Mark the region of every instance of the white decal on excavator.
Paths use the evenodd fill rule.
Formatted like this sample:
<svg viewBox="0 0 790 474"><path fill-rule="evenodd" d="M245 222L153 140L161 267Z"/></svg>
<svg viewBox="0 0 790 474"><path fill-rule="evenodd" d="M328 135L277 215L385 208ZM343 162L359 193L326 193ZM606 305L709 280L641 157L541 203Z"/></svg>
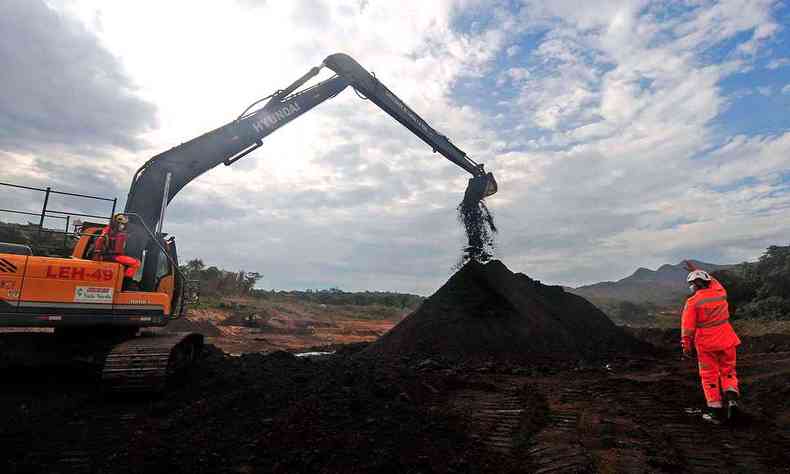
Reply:
<svg viewBox="0 0 790 474"><path fill-rule="evenodd" d="M422 130L428 134L435 135L435 132L421 119L417 116L396 96L391 92L387 90L385 93L401 110L402 113L408 117Z"/></svg>
<svg viewBox="0 0 790 474"><path fill-rule="evenodd" d="M276 111L272 114L266 115L254 121L252 125L255 130L260 133L266 129L271 129L284 119L301 110L299 104L295 103L284 106L282 109Z"/></svg>
<svg viewBox="0 0 790 474"><path fill-rule="evenodd" d="M113 287L96 287L76 286L74 296L73 302L97 303L112 303L113 299Z"/></svg>

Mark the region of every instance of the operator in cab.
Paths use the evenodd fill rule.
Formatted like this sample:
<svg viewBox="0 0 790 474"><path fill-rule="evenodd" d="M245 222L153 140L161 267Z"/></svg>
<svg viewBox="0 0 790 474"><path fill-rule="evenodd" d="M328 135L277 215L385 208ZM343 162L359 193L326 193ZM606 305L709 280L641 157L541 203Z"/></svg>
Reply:
<svg viewBox="0 0 790 474"><path fill-rule="evenodd" d="M109 225L105 226L96 240L95 246L93 254L93 259L99 261L113 261L121 264L125 268L124 273L124 277L130 279L134 277L141 264L138 259L125 255L125 249L128 236L127 228L128 224L128 217L124 214L116 214L111 220Z"/></svg>
<svg viewBox="0 0 790 474"><path fill-rule="evenodd" d="M692 358L692 349L696 347L700 378L708 409L703 415L703 420L716 424L720 424L731 419L737 414L739 394L738 380L736 372L736 348L741 342L729 321L729 311L726 291L719 281L706 272L697 268L690 262L686 262L686 268L689 272L687 282L692 295L688 298L682 313L681 330L681 342L684 358Z"/></svg>

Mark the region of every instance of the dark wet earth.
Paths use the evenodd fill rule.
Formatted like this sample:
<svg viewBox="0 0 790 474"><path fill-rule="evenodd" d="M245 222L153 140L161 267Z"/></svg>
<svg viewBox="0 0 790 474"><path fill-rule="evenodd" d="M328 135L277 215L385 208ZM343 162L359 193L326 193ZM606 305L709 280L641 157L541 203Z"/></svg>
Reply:
<svg viewBox="0 0 790 474"><path fill-rule="evenodd" d="M660 472L790 472L790 335L750 339L738 357L746 415L734 426L709 426L687 410L704 404L693 362L680 361L673 351L654 358L613 360L605 364L566 363L562 366L490 365L475 367L448 366L432 360L411 359L387 364L351 357L358 346L325 358L307 359L284 353L230 357L210 348L200 366L161 397L108 398L101 394L96 375L86 367L5 368L0 373L2 388L0 411L1 472L283 472Z"/></svg>

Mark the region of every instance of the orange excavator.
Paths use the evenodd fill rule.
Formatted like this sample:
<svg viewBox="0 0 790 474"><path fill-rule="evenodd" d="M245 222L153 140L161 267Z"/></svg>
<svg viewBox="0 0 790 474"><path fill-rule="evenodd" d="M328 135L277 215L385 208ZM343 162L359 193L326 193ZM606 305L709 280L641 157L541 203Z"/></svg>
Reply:
<svg viewBox="0 0 790 474"><path fill-rule="evenodd" d="M119 391L162 390L168 378L194 362L202 347L203 336L193 333L139 333L142 328L161 327L182 316L193 291L179 270L175 239L161 231L167 205L182 188L201 174L220 164L231 165L263 144L262 140L277 129L351 86L360 97L370 100L428 144L433 150L471 174L464 200L478 201L497 192L497 184L493 176L427 123L376 78L347 54L334 54L287 87L250 105L236 120L151 158L134 175L123 213L113 217L111 225L122 224L123 241L120 258L107 258L107 249L119 246L105 241L112 235L104 225L84 224L70 259L35 256L24 246L0 244L0 326L23 327L53 327L60 339L80 348L83 353L97 354L102 366L102 377L109 389ZM336 74L312 87L298 90L325 67Z"/></svg>

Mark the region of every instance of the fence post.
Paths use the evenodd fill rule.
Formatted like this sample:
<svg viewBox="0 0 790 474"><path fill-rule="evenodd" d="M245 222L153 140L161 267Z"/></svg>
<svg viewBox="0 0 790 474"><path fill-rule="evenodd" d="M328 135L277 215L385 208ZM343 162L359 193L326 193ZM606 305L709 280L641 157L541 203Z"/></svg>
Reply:
<svg viewBox="0 0 790 474"><path fill-rule="evenodd" d="M47 187L45 191L45 196L39 224L38 233L38 238L40 242L41 233L47 209L49 197L51 191L51 187Z"/></svg>
<svg viewBox="0 0 790 474"><path fill-rule="evenodd" d="M68 238L69 238L70 218L72 216L66 216L66 222L64 235L63 246L65 249L67 246Z"/></svg>
<svg viewBox="0 0 790 474"><path fill-rule="evenodd" d="M111 220L115 213L117 202L117 197L113 199L113 204L111 214Z"/></svg>

